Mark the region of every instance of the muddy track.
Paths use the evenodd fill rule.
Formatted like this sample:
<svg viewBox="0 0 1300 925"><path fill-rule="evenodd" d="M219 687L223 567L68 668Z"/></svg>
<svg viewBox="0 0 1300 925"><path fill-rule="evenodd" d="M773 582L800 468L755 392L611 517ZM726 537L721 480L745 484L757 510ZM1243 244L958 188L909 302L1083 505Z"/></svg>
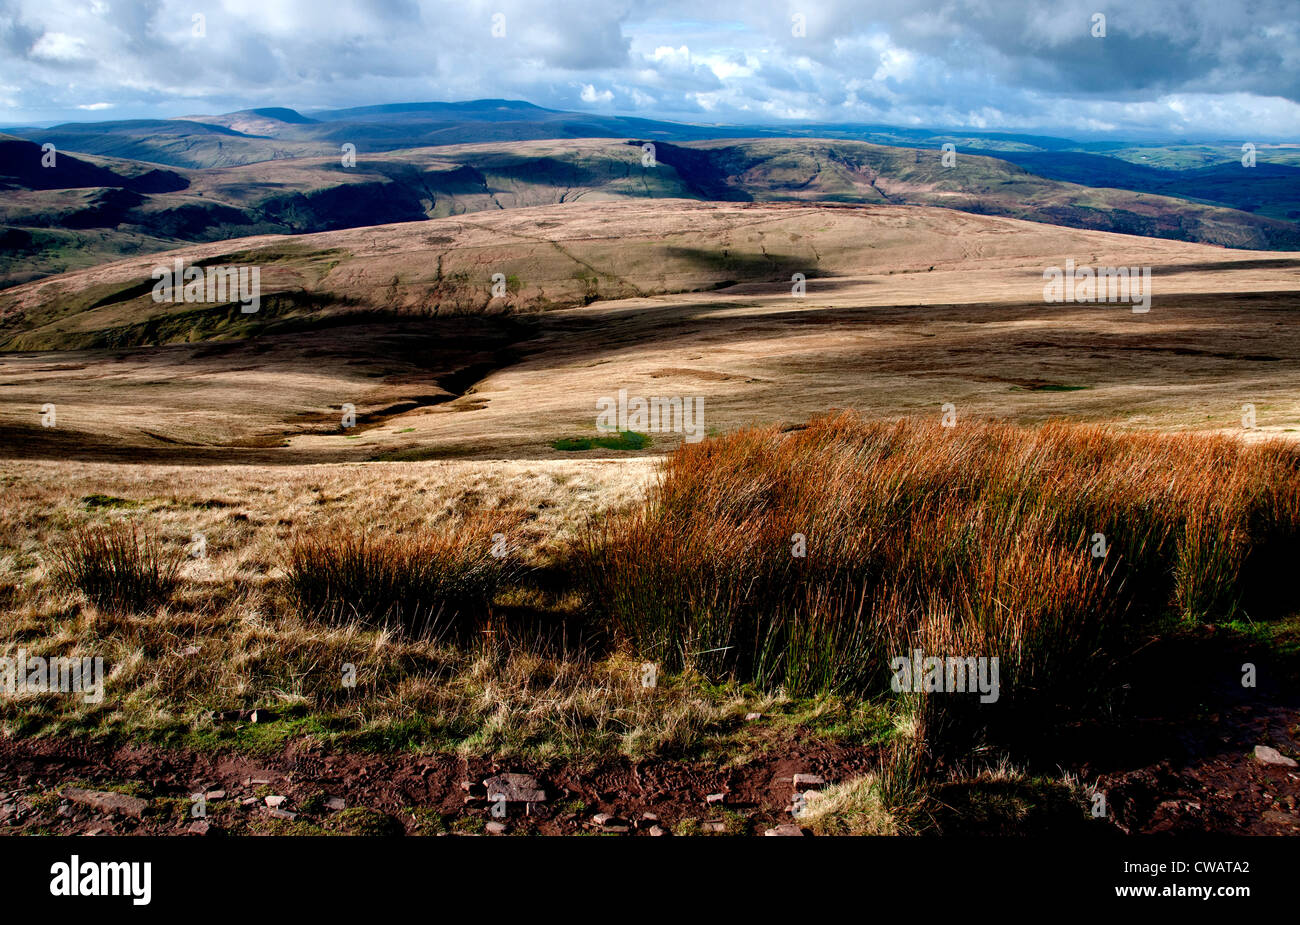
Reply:
<svg viewBox="0 0 1300 925"><path fill-rule="evenodd" d="M667 834L695 834L720 824L719 834L752 835L795 821L790 813L794 774L814 774L836 784L879 769L879 748L798 740L742 760L631 759L619 756L546 764L448 754L377 754L328 751L308 740L291 741L280 753L261 756L81 740L0 738L0 834L174 834L193 831L192 793L221 794L208 798L208 834L407 834L481 833L492 822L503 822L509 833L563 835L595 831L591 817L603 812L629 824L629 835L647 834L655 824ZM1087 791L1105 794L1105 815L1089 822L1077 800L1063 793L1041 806L1043 793L1017 781L936 783L925 812L931 834L1161 834L1300 835L1300 769L1259 761L1253 745L1272 742L1293 755L1300 746L1300 707L1268 698L1253 702L1219 702L1215 711L1196 720L1178 711L1142 712L1120 728L1105 725L1069 733L1088 757L1081 761L1064 740L1053 740L1048 750L1066 761L1033 761L1050 778L1070 769ZM505 772L533 775L547 796L542 803L508 805L505 819L494 817L483 781ZM95 810L63 795L67 787L129 792L149 805L139 817ZM1027 799L1030 816L989 817L979 804L1006 797ZM285 797L277 816L266 803L266 796Z"/></svg>
<svg viewBox="0 0 1300 925"><path fill-rule="evenodd" d="M524 761L497 761L448 755L373 755L326 753L296 742L277 755L263 758L132 745L0 738L0 833L105 834L175 834L191 827L191 794L225 792L208 803L208 833L251 834L290 831L357 832L355 816L325 805L326 798L339 798L349 810L367 809L365 832L413 835L480 831L493 819L482 781L503 771L534 774L547 794L544 803L509 804L504 821L511 831L555 835L592 831L591 816L605 812L634 824L632 835L649 831L649 812L667 832L695 831L697 823L722 821L727 834L762 834L768 828L793 821L789 811L795 773L821 774L829 781L844 780L870 770L879 758L874 748L808 744L729 766L719 761L634 760L614 756L589 765L536 766ZM60 796L67 787L109 790L127 789L150 804L139 818L119 813L104 813ZM268 812L265 795L286 796L279 809L296 815L292 821ZM708 803L707 796L725 794L723 803Z"/></svg>

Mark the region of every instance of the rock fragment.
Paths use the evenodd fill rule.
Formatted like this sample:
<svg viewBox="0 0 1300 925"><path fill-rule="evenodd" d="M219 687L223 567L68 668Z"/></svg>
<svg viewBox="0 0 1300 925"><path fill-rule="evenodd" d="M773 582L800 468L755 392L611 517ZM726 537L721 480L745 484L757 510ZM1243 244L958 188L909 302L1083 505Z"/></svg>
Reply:
<svg viewBox="0 0 1300 925"><path fill-rule="evenodd" d="M103 813L116 813L140 819L149 804L147 800L118 793L86 790L79 788L67 788L59 793L65 798L84 805Z"/></svg>
<svg viewBox="0 0 1300 925"><path fill-rule="evenodd" d="M608 813L600 813L593 815L590 824L604 832L617 833L626 833L630 831L630 826L627 822Z"/></svg>
<svg viewBox="0 0 1300 925"><path fill-rule="evenodd" d="M825 779L818 775L803 773L796 773L793 777L793 783L795 790L819 789L825 786Z"/></svg>
<svg viewBox="0 0 1300 925"><path fill-rule="evenodd" d="M1254 756L1261 764L1293 768L1298 766L1294 759L1284 756L1274 748L1267 746L1259 745L1254 748Z"/></svg>
<svg viewBox="0 0 1300 925"><path fill-rule="evenodd" d="M545 791L534 776L520 773L504 773L485 779L483 783L488 799L494 801L502 797L509 803L538 803L547 801Z"/></svg>

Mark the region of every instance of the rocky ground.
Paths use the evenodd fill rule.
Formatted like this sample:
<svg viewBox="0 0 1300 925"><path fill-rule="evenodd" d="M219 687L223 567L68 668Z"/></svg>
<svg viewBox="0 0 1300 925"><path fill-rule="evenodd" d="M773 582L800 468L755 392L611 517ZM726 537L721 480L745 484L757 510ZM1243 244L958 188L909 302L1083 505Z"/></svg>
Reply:
<svg viewBox="0 0 1300 925"><path fill-rule="evenodd" d="M1105 777L1100 785L1114 809L1115 824L1128 834L1177 834L1214 833L1260 835L1300 835L1300 768L1295 761L1269 745L1249 746L1252 741L1281 741L1289 743L1289 754L1299 754L1300 712L1279 705L1259 711L1243 704L1212 718L1218 733L1189 744L1197 755L1181 760L1167 760Z"/></svg>
<svg viewBox="0 0 1300 925"><path fill-rule="evenodd" d="M611 758L599 763L544 768L450 755L327 754L301 742L265 759L142 746L3 739L0 743L0 829L7 834L155 835L359 834L382 835L624 834L630 836L812 834L791 812L793 795L860 777L879 761L876 748L808 744L732 767L716 761ZM946 784L936 789L927 809L931 833L1048 832L1300 835L1300 769L1290 755L1300 754L1300 710L1294 706L1242 704L1171 733L1183 746L1148 764L1115 768L1093 779L1107 806L1105 817L1088 822L1085 809L1069 798L1046 801L1028 785L997 779ZM1168 743L1172 727L1150 717L1134 728L1153 743Z"/></svg>
<svg viewBox="0 0 1300 925"><path fill-rule="evenodd" d="M794 822L790 809L797 774L802 789L819 789L829 774L837 778L865 773L874 758L871 748L811 747L729 768L713 763L611 760L588 768L565 767L534 775L520 765L445 756L323 754L292 747L274 758L258 759L129 746L98 747L6 740L0 743L1 825L7 833L43 834L409 834L573 834L592 832L639 834L760 834ZM193 795L204 793L203 816Z"/></svg>

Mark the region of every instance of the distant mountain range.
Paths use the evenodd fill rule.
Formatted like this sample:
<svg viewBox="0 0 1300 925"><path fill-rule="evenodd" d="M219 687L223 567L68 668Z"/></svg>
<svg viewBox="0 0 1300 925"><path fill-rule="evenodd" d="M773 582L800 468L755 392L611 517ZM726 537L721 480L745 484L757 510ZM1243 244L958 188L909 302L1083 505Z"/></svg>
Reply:
<svg viewBox="0 0 1300 925"><path fill-rule="evenodd" d="M756 125L697 124L546 109L524 101L491 99L470 101L396 103L314 112L306 115L286 107L259 108L218 115L197 115L174 119L109 121L0 129L63 150L140 160L169 166L199 168L237 165L285 157L334 154L342 143L354 143L361 153L438 145L564 138L643 138L682 141L724 138L839 138L897 146L935 148L950 142L959 150L1032 156L1069 151L1142 165L1158 150L1162 167L1184 168L1238 160L1239 152L1234 144L1127 144L1115 142L1080 143L1067 138L1030 134L933 130L858 123L793 123L780 126ZM1259 159L1300 168L1300 145L1272 147Z"/></svg>
<svg viewBox="0 0 1300 925"><path fill-rule="evenodd" d="M681 141L720 138L795 137L851 138L879 143L938 147L943 141L980 151L1008 150L1045 151L1070 148L1075 144L1067 139L999 133L945 133L871 125L795 125L784 127L692 124L546 109L523 101L479 100L466 102L424 102L387 104L317 112L308 116L287 108L260 108L219 115L160 120L136 120L62 124L44 128L14 128L10 133L71 151L140 160L169 166L199 168L240 165L278 158L333 154L343 142L355 144L361 153L438 145L567 138L643 138Z"/></svg>
<svg viewBox="0 0 1300 925"><path fill-rule="evenodd" d="M1056 224L1259 249L1300 250L1300 148L1281 146L1259 149L1256 167L1245 167L1233 145L1165 145L1079 144L1063 138L1001 133L947 133L869 125L710 126L549 110L518 100L389 104L310 113L274 107L176 119L73 123L0 136L0 286L182 244L268 233L293 234L425 219L459 213L598 198L670 197L735 201L784 201L934 205ZM643 167L641 145L655 144L654 166ZM47 143L57 150L54 167L41 166ZM355 147L356 166L343 166L344 145ZM955 159L945 166L940 147L953 144Z"/></svg>

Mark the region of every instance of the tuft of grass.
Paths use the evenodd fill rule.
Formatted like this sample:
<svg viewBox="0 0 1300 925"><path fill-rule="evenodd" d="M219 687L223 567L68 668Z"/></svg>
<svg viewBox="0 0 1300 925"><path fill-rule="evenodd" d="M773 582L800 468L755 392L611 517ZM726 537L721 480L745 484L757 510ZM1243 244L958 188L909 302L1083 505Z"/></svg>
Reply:
<svg viewBox="0 0 1300 925"><path fill-rule="evenodd" d="M366 625L399 627L415 635L451 633L454 638L466 639L488 619L494 597L520 574L516 559L509 557L508 527L487 517L472 517L453 527L396 534L365 531L336 523L299 532L291 540L283 563L289 595L301 613L341 622L358 621Z"/></svg>
<svg viewBox="0 0 1300 925"><path fill-rule="evenodd" d="M331 825L349 834L374 837L388 837L405 835L405 831L400 821L390 815L374 810L362 807L353 807L342 810L331 819Z"/></svg>
<svg viewBox="0 0 1300 925"><path fill-rule="evenodd" d="M106 611L127 613L143 611L166 602L178 584L183 552L167 549L155 535L141 532L136 524L115 523L107 526L85 528L72 532L55 550L54 582L62 588L81 591L87 598Z"/></svg>
<svg viewBox="0 0 1300 925"><path fill-rule="evenodd" d="M809 828L819 835L842 835L865 836L903 834L903 830L888 805L876 774L868 774L839 784L831 785L822 791L806 794L807 802L798 819L799 824Z"/></svg>

